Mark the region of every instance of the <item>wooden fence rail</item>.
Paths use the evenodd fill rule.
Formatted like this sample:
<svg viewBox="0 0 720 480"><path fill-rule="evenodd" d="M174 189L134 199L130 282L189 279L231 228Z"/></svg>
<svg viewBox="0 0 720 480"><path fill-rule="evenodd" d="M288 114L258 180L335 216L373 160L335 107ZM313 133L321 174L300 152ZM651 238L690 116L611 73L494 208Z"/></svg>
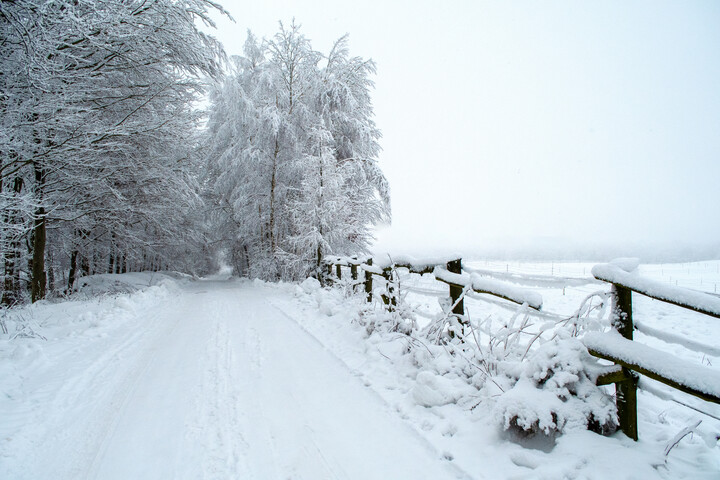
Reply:
<svg viewBox="0 0 720 480"><path fill-rule="evenodd" d="M462 274L462 258L456 258L421 262L408 260L404 257L381 266L373 265L373 258L343 257L327 257L325 261L329 279L331 279L334 266L336 279L342 279L342 267L349 267L351 271L351 278L356 281L358 268L364 271L364 289L369 303L373 298L373 276L379 276L383 278L388 291L381 298L391 312L397 304L396 286L392 279L392 272L396 269L406 269L409 273L424 274L431 274L439 281L448 285L453 315L457 317L460 323L464 325L464 292L471 291L476 293L492 295L521 305L526 304L531 308L538 310L542 309L542 298L535 293L501 282L482 278L476 274Z"/></svg>
<svg viewBox="0 0 720 480"><path fill-rule="evenodd" d="M633 341L633 323L632 292L714 317L720 318L720 299L704 293L665 285L633 274L616 264L595 265L591 273L595 278L612 284L613 309L612 314L612 324L617 333L604 334L595 332L586 334L582 340L592 355L616 363L620 368L598 378L598 385L615 384L618 416L621 430L631 439L638 440L637 413L637 403L638 373L709 402L720 403L720 372L670 357L665 353Z"/></svg>

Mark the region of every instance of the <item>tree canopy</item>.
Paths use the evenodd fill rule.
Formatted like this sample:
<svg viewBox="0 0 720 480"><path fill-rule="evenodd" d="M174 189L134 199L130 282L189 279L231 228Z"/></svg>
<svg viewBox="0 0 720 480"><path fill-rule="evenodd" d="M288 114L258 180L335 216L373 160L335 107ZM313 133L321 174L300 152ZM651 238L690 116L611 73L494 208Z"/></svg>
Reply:
<svg viewBox="0 0 720 480"><path fill-rule="evenodd" d="M33 301L45 296L46 282L69 273L70 285L78 268L86 273L134 268L147 268L154 263L182 268L173 252L187 248L185 222L199 198L193 156L200 117L193 105L202 97L205 78L220 74L223 64L222 47L198 28L198 22L209 22L208 12L219 7L207 0L100 1L94 0L19 0L0 3L0 220L2 224L3 302L10 305L23 297L22 284L29 284Z"/></svg>
<svg viewBox="0 0 720 480"><path fill-rule="evenodd" d="M375 124L370 93L375 66L372 61L350 56L347 36L339 38L327 56L316 51L295 23L286 28L281 22L279 32L272 38L262 42L249 32L242 56L232 57L232 69L212 91L208 135L209 165L207 183L219 212L219 231L230 249L237 270L252 277L294 279L308 275L319 266L324 255L331 253L352 253L366 251L372 238L370 227L390 217L389 188L377 162L380 133Z"/></svg>
<svg viewBox="0 0 720 480"><path fill-rule="evenodd" d="M249 34L243 55L227 60L221 45L201 29L203 23L211 27L210 11L226 12L211 0L19 0L0 3L0 255L3 305L42 299L49 292L71 291L80 275L163 268L205 274L219 253L229 253L238 274L267 279L295 279L312 273L326 253L357 253L368 249L372 225L390 218L388 185L377 163L380 133L374 123L371 96L374 62L349 55L347 36L339 39L327 56L314 49L295 23L266 41ZM209 112L200 109L209 92L210 103Z"/></svg>

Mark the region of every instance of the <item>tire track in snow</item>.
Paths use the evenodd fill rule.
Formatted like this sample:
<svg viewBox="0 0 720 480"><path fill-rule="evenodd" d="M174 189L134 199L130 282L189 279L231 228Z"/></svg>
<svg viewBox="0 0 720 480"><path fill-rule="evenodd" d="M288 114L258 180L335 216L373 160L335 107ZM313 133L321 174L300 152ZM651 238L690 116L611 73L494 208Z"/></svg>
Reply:
<svg viewBox="0 0 720 480"><path fill-rule="evenodd" d="M244 383L253 387L251 396L244 391L243 401L254 421L245 426L254 445L250 455L262 459L252 465L253 478L312 479L422 478L471 478L468 474L442 458L433 446L398 416L376 392L365 387L352 370L290 316L272 301L278 294L269 288L255 287L240 292L245 310L244 321L232 324L235 330L234 338L244 338L242 362L249 366L258 358L255 352L261 352L262 364L259 375L253 367L241 372ZM253 345L246 344L250 338L259 343Z"/></svg>
<svg viewBox="0 0 720 480"><path fill-rule="evenodd" d="M203 459L203 479L235 478L248 478L246 453L250 448L240 429L240 420L241 414L237 400L236 388L232 380L232 370L236 360L228 332L227 323L216 314L212 320L213 335L206 348L206 368L204 373L203 386L196 400L199 412L199 417L193 430L200 432L202 442L209 451Z"/></svg>
<svg viewBox="0 0 720 480"><path fill-rule="evenodd" d="M223 344L215 326L220 313L214 300L218 293L209 292L201 296L194 293L200 283L185 288L185 295L164 306L162 316L174 320L176 327L166 335L157 337L152 346L155 353L142 372L138 373L136 387L128 396L117 416L116 428L107 432L104 448L98 455L90 478L116 479L139 478L234 478L224 472L238 471L239 467L228 460L225 432L218 427L229 418L226 412L218 410L217 403L199 404L197 399L204 399L206 403L216 401L223 390L224 365L230 362L223 357ZM208 460L211 455L218 455L218 461ZM230 447L234 453L239 449Z"/></svg>

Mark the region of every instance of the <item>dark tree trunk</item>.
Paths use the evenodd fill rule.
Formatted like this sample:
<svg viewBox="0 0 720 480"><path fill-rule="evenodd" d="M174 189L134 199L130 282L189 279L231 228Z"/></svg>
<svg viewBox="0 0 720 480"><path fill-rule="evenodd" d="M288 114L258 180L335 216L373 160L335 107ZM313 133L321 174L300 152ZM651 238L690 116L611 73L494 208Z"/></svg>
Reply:
<svg viewBox="0 0 720 480"><path fill-rule="evenodd" d="M5 263L4 267L5 273L2 297L2 304L10 306L16 304L20 299L20 281L17 269L17 261L19 257L18 251L19 247L16 242L12 242L5 254Z"/></svg>
<svg viewBox="0 0 720 480"><path fill-rule="evenodd" d="M106 271L110 274L114 274L115 264L115 253L116 249L115 242L115 235L113 231L111 234L111 239L109 251L108 270Z"/></svg>
<svg viewBox="0 0 720 480"><path fill-rule="evenodd" d="M46 294L45 252L46 242L46 220L44 207L39 207L36 213L36 217L34 223L32 247L31 291L31 301L35 302L44 298Z"/></svg>
<svg viewBox="0 0 720 480"><path fill-rule="evenodd" d="M47 282L48 284L47 289L50 294L55 291L56 284L55 279L54 261L51 248L47 253L47 267L46 271L47 275Z"/></svg>
<svg viewBox="0 0 720 480"><path fill-rule="evenodd" d="M74 249L71 254L69 274L68 277L68 282L67 293L72 293L76 277L78 258L78 250Z"/></svg>
<svg viewBox="0 0 720 480"><path fill-rule="evenodd" d="M31 300L33 303L44 298L46 294L45 252L46 244L46 212L44 206L39 206L35 213L32 241L31 291ZM36 162L34 165L35 178L37 186L38 199L42 204L43 198L45 176L42 167Z"/></svg>

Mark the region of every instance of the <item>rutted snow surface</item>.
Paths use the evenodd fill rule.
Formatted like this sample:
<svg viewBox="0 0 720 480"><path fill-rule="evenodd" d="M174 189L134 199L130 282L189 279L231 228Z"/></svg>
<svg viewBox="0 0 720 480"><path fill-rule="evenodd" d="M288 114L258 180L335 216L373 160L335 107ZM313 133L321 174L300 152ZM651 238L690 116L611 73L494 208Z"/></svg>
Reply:
<svg viewBox="0 0 720 480"><path fill-rule="evenodd" d="M81 331L45 341L21 338L4 345L0 354L22 357L13 363L19 371L0 370L2 389L0 397L0 478L55 479L72 478L133 479L154 478L333 479L407 478L417 479L468 478L408 425L341 362L293 320L272 305L273 289L239 282L199 282L141 303L132 303L126 316L98 314L97 335ZM84 305L67 306L67 316L78 315Z"/></svg>

